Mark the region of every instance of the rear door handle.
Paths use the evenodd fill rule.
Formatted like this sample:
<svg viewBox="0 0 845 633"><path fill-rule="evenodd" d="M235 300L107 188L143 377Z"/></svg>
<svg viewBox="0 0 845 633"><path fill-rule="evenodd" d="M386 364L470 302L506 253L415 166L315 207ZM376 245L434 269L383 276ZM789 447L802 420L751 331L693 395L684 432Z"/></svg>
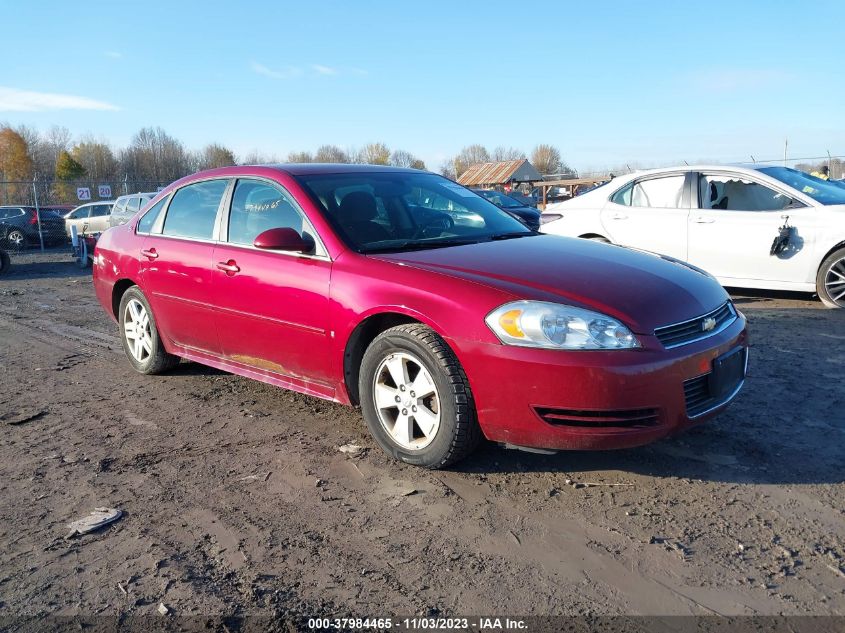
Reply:
<svg viewBox="0 0 845 633"><path fill-rule="evenodd" d="M702 216L698 216L700 217L695 218L694 222L696 223L705 224L714 223L715 219L711 218L707 218Z"/></svg>
<svg viewBox="0 0 845 633"><path fill-rule="evenodd" d="M235 261L230 259L226 262L217 262L216 267L220 270L225 272L230 276L240 272L240 268L237 265Z"/></svg>
<svg viewBox="0 0 845 633"><path fill-rule="evenodd" d="M157 259L159 256L157 253L155 247L150 249L145 249L141 251L141 255L150 259L151 260Z"/></svg>

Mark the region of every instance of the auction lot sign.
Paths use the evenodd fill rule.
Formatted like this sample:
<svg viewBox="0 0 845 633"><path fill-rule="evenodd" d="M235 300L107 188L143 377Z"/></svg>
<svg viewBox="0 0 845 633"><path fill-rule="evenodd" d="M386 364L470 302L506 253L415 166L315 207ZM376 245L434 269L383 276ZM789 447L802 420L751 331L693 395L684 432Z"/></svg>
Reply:
<svg viewBox="0 0 845 633"><path fill-rule="evenodd" d="M91 201L91 193L89 187L80 187L76 189L77 195L78 200L83 201Z"/></svg>

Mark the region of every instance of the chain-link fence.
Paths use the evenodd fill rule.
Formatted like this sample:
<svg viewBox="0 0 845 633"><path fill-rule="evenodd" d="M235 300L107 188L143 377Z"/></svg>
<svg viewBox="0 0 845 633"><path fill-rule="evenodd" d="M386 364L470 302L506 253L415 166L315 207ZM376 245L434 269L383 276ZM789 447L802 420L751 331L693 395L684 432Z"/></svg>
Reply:
<svg viewBox="0 0 845 633"><path fill-rule="evenodd" d="M77 230L104 222L103 229L108 226L107 217L111 210L108 203L123 195L146 192L156 192L168 183L154 181L124 180L83 180L65 181L36 179L32 181L0 181L0 249L13 253L35 250L70 246L70 225L79 224ZM73 213L78 206L100 202L105 204L93 204Z"/></svg>

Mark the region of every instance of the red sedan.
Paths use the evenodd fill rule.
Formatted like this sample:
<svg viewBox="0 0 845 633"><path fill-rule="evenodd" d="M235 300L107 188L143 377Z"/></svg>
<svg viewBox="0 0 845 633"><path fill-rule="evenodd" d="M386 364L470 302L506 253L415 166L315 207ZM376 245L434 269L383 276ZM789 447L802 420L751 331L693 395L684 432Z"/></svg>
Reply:
<svg viewBox="0 0 845 633"><path fill-rule="evenodd" d="M478 195L440 176L415 170L352 165L287 165L224 168L196 174L171 184L127 224L104 232L95 252L94 285L102 306L117 323L128 359L137 372L162 373L183 358L340 403L359 405L374 437L387 452L405 462L432 468L450 465L470 453L482 437L512 446L548 449L608 449L640 445L668 435L722 411L742 388L747 362L746 321L719 284L706 273L675 260L595 242L538 234Z"/></svg>

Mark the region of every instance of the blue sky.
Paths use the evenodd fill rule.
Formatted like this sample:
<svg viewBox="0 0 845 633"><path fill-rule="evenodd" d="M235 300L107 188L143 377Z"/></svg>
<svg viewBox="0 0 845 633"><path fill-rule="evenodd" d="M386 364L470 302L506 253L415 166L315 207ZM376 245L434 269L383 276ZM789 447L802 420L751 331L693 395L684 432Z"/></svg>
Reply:
<svg viewBox="0 0 845 633"><path fill-rule="evenodd" d="M283 157L291 150L312 150L325 142L347 147L377 141L418 154L431 169L469 143L514 146L528 151L540 141L557 145L568 162L581 170L633 163L643 166L704 159L728 161L782 157L784 138L788 138L792 157L845 153L845 3L840 1L672 2L369 2L77 2L0 0L4 62L0 80L0 121L46 128L53 124L65 125L76 135L90 133L121 146L142 126L160 126L193 149L215 140L243 155L253 149Z"/></svg>

